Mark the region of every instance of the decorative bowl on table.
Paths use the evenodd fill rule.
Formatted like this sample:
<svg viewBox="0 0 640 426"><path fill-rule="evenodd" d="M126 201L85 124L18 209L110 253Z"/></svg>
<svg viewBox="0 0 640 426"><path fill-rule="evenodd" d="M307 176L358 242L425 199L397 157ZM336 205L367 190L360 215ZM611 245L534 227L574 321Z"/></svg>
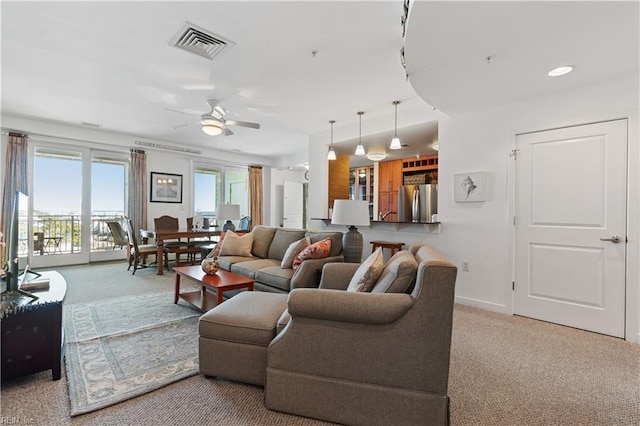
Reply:
<svg viewBox="0 0 640 426"><path fill-rule="evenodd" d="M202 270L207 274L209 274L214 275L219 269L219 262L217 257L212 257L214 258L205 258L201 263Z"/></svg>

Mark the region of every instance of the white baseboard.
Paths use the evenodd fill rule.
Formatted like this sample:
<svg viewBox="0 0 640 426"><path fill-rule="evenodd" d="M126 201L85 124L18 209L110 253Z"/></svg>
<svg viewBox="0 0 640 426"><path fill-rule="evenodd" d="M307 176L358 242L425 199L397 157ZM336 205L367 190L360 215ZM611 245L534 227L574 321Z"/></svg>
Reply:
<svg viewBox="0 0 640 426"><path fill-rule="evenodd" d="M455 303L459 303L465 305L471 306L490 311L507 314L511 315L513 313L508 310L507 306L485 301L466 297L456 296L455 299Z"/></svg>

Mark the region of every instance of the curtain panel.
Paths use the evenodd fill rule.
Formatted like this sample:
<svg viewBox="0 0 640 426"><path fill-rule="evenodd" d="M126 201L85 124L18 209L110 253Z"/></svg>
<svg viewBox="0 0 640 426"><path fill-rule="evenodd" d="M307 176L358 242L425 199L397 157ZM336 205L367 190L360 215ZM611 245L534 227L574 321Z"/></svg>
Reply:
<svg viewBox="0 0 640 426"><path fill-rule="evenodd" d="M130 149L130 156L129 186L128 193L128 215L132 222L134 232L140 229L147 229L147 178L146 155L144 150Z"/></svg>
<svg viewBox="0 0 640 426"><path fill-rule="evenodd" d="M248 170L249 174L249 205L252 228L263 223L263 190L262 167L258 166L249 166Z"/></svg>
<svg viewBox="0 0 640 426"><path fill-rule="evenodd" d="M28 196L28 136L15 133L9 133L5 162L4 175L4 182L2 202L2 209L0 217L0 232L3 233L5 243L8 236L8 223L12 211L15 198L14 195L16 191L21 191Z"/></svg>

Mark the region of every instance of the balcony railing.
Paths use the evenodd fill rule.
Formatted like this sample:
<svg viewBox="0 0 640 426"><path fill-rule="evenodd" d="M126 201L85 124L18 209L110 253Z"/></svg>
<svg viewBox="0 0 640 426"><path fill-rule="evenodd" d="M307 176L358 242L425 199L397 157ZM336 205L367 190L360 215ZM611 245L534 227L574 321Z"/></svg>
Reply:
<svg viewBox="0 0 640 426"><path fill-rule="evenodd" d="M81 252L81 243L82 223L80 215L34 215L33 222L33 247L35 255L54 254L71 254ZM106 214L106 215L92 215L89 231L91 236L90 251L103 251L121 249L114 245L114 239L106 222L114 221L119 223L124 227L122 215ZM22 254L26 253L26 244L22 243L21 248Z"/></svg>

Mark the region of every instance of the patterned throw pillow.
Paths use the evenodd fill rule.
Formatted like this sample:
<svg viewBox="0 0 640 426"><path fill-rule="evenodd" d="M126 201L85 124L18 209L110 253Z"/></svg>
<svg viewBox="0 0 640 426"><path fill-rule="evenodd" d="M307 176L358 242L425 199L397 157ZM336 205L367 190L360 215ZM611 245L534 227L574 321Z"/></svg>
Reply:
<svg viewBox="0 0 640 426"><path fill-rule="evenodd" d="M305 260L312 259L319 259L328 257L331 247L331 242L329 238L327 238L310 245L301 251L296 257L291 268L295 271L299 268L300 264Z"/></svg>
<svg viewBox="0 0 640 426"><path fill-rule="evenodd" d="M376 283L384 268L384 258L382 250L382 247L378 247L358 268L352 278L346 291L359 292L370 292Z"/></svg>
<svg viewBox="0 0 640 426"><path fill-rule="evenodd" d="M293 265L294 260L299 253L310 245L310 239L306 237L301 239L290 244L282 260L281 265L281 269L291 269Z"/></svg>
<svg viewBox="0 0 640 426"><path fill-rule="evenodd" d="M252 257L251 252L253 240L253 234L249 233L239 236L232 231L227 231L220 250L220 256L237 256Z"/></svg>
<svg viewBox="0 0 640 426"><path fill-rule="evenodd" d="M219 256L220 254L221 249L222 245L226 232L222 231L220 234L219 240L215 247L206 257L209 258L215 258Z"/></svg>

